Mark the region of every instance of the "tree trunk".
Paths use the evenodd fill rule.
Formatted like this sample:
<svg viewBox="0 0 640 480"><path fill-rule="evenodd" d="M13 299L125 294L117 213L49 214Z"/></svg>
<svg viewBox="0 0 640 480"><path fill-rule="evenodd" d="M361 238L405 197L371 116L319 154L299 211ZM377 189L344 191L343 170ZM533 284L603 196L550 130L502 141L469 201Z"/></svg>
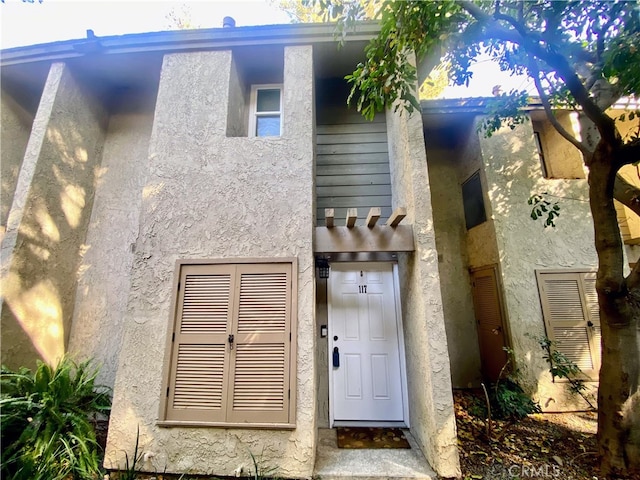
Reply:
<svg viewBox="0 0 640 480"><path fill-rule="evenodd" d="M615 148L601 139L589 165L590 204L594 223L595 241L599 264L596 288L598 293L602 334L602 360L598 398L598 447L601 460L601 473L606 476L640 473L640 330L640 286L633 282L629 286L623 274L623 249L613 199L613 190L617 169L614 165Z"/></svg>
<svg viewBox="0 0 640 480"><path fill-rule="evenodd" d="M601 459L601 470L604 475L612 475L636 472L640 472L640 394L637 383L638 371L638 317L640 317L640 309L635 309L636 320L626 325L612 325L610 319L601 317L602 339L602 362L598 398L598 448Z"/></svg>

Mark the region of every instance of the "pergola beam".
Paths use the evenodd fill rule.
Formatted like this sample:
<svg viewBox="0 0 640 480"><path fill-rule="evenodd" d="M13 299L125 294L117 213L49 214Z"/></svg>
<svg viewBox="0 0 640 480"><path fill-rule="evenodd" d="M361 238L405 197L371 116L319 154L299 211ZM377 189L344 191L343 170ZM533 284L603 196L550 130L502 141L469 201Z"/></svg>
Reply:
<svg viewBox="0 0 640 480"><path fill-rule="evenodd" d="M370 228L374 227L379 219L381 215L381 208L379 207L372 207L369 211L369 213L366 220L366 226Z"/></svg>
<svg viewBox="0 0 640 480"><path fill-rule="evenodd" d="M392 214L389 218L386 224L387 226L392 227L397 227L400 223L406 216L406 208L402 207L399 207L394 210Z"/></svg>
<svg viewBox="0 0 640 480"><path fill-rule="evenodd" d="M350 208L347 210L346 219L346 226L349 228L353 228L355 225L357 218L357 208Z"/></svg>
<svg viewBox="0 0 640 480"><path fill-rule="evenodd" d="M315 231L314 252L319 253L388 252L406 252L415 250L413 230L412 225L400 225L396 227L392 227L385 225L378 225L371 227L364 225L355 227L337 226L331 229L324 227L316 227Z"/></svg>
<svg viewBox="0 0 640 480"><path fill-rule="evenodd" d="M329 228L333 228L334 226L334 217L335 213L333 208L326 208L325 211L325 217L326 227Z"/></svg>

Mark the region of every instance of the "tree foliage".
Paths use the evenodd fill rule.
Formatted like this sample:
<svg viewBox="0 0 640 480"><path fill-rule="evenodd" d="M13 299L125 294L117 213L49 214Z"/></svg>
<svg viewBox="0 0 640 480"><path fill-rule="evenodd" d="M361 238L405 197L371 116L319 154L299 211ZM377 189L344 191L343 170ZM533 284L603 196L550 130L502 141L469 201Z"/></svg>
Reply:
<svg viewBox="0 0 640 480"><path fill-rule="evenodd" d="M366 47L366 59L347 78L353 87L348 101L368 118L390 106L403 107L411 113L420 107L415 97L417 65L441 60L450 63L449 78L456 85L467 85L473 76L470 67L482 56L490 56L506 73L530 76L533 81L549 121L560 134L581 152L589 174L589 197L598 262L597 290L599 302L603 344L598 403L599 414L598 443L603 475L640 471L640 348L637 331L640 326L640 262L625 276L624 251L613 201L615 197L640 216L640 189L626 182L617 174L621 167L640 163L640 126L623 139L608 109L622 97L639 95L640 89L640 1L604 0L557 1L549 0L475 0L403 1L383 0L375 3L381 33ZM507 95L497 96L485 119L484 126L489 134L507 122L513 129L523 118L522 108L528 101L528 93L514 91ZM337 23L344 34L362 15L362 7L371 1L316 0ZM587 126L578 138L563 127L553 114L556 108L577 110ZM534 207L543 215L548 207L541 198ZM626 119L638 120L637 112L630 112Z"/></svg>

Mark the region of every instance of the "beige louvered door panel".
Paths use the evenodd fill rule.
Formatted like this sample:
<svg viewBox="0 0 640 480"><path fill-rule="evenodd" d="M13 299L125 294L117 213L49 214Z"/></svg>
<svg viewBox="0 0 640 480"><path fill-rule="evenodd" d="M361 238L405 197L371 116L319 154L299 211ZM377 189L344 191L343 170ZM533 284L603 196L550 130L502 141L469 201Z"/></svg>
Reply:
<svg viewBox="0 0 640 480"><path fill-rule="evenodd" d="M549 338L556 343L558 350L564 354L587 374L593 374L596 367L592 355L589 328L587 324L589 317L584 286L581 279L584 273L550 273L538 272L542 308Z"/></svg>
<svg viewBox="0 0 640 480"><path fill-rule="evenodd" d="M234 345L230 374L231 381L228 399L229 405L227 421L235 423L287 423L291 420L289 416L290 377L289 372L291 345L291 264L254 264L252 265L238 265L235 289L237 312L233 327Z"/></svg>
<svg viewBox="0 0 640 480"><path fill-rule="evenodd" d="M599 306L596 288L596 280L597 274L594 272L588 272L583 275L583 282L590 324L587 324L587 330L590 342L590 347L592 355L594 371L594 375L598 376L601 363L601 328L599 312Z"/></svg>
<svg viewBox="0 0 640 480"><path fill-rule="evenodd" d="M225 421L226 401L226 378L229 364L227 341L233 312L230 303L233 284L233 266L219 265L186 265L181 268L180 287L178 296L170 379L173 379L168 389L167 420L214 422Z"/></svg>

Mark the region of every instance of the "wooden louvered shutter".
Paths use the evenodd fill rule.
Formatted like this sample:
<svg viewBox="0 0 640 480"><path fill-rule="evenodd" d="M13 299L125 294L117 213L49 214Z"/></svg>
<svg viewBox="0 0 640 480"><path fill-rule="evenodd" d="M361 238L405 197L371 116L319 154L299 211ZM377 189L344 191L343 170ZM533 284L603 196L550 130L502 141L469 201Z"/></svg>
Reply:
<svg viewBox="0 0 640 480"><path fill-rule="evenodd" d="M231 297L234 267L225 265L183 265L181 269L169 379L169 385L166 412L166 420L185 421L224 422L226 413L226 387L229 358L227 344L227 340L232 318Z"/></svg>
<svg viewBox="0 0 640 480"><path fill-rule="evenodd" d="M235 339L234 359L230 373L228 421L235 423L293 423L289 416L290 383L292 272L291 264L253 264L251 265L238 265L235 290L237 310L233 328Z"/></svg>
<svg viewBox="0 0 640 480"><path fill-rule="evenodd" d="M585 294L586 303L590 324L588 323L587 331L589 335L590 344L595 376L598 375L601 363L601 331L598 299L596 289L596 272L585 272L582 277Z"/></svg>
<svg viewBox="0 0 640 480"><path fill-rule="evenodd" d="M592 315L598 313L597 297L595 293L595 276L584 279L588 274L583 272L561 273L538 272L538 278L542 308L548 337L556 343L557 349L564 354L579 367L586 374L595 379L599 367L599 342L596 347L595 342L599 340L599 331L600 327L599 318L592 319ZM593 334L597 325L597 334Z"/></svg>
<svg viewBox="0 0 640 480"><path fill-rule="evenodd" d="M508 358L505 350L506 344L506 338L504 330L503 319L497 275L495 267L491 266L472 271L473 298L474 308L477 324L483 376L493 382L497 381L500 373Z"/></svg>

